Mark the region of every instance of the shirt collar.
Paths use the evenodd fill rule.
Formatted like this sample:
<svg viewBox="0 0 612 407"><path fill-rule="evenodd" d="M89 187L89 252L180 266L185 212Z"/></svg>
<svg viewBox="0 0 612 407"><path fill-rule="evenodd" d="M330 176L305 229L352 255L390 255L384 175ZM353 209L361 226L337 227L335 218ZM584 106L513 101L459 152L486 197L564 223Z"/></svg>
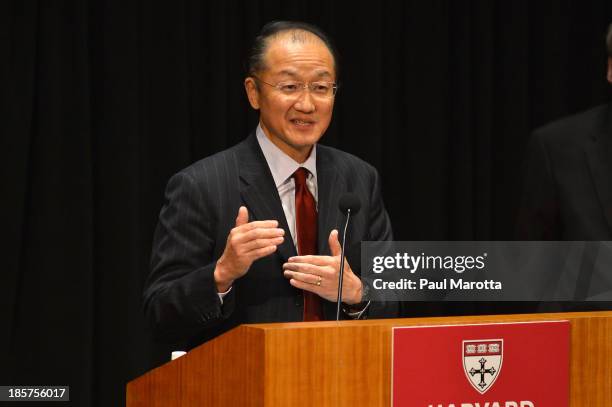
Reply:
<svg viewBox="0 0 612 407"><path fill-rule="evenodd" d="M258 125L256 131L257 140L263 153L271 172L277 188L288 180L299 167L304 167L312 174L313 180L316 184L317 175L316 170L316 143L313 147L309 156L305 162L300 164L295 161L270 141L263 131L260 124Z"/></svg>

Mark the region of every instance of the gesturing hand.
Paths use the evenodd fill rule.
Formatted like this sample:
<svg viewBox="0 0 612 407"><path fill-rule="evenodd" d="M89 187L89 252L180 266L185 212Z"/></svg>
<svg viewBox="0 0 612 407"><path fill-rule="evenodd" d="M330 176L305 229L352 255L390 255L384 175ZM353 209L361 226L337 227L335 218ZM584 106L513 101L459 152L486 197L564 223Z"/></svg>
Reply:
<svg viewBox="0 0 612 407"><path fill-rule="evenodd" d="M218 292L226 292L231 286L233 281L245 275L253 262L274 252L284 239L284 230L278 227L278 222L274 220L256 221L250 222L247 208L241 205L237 216L235 226L229 233L224 251L222 255L217 262L214 274Z"/></svg>
<svg viewBox="0 0 612 407"><path fill-rule="evenodd" d="M312 292L330 301L336 301L338 289L338 277L340 265L341 246L338 240L338 231L333 229L329 236L328 242L332 256L321 256L315 255L291 257L283 266L285 277L289 279L291 284L295 287ZM350 304L355 304L362 301L362 284L360 279L353 272L346 258L343 279L343 290L342 294L343 302Z"/></svg>

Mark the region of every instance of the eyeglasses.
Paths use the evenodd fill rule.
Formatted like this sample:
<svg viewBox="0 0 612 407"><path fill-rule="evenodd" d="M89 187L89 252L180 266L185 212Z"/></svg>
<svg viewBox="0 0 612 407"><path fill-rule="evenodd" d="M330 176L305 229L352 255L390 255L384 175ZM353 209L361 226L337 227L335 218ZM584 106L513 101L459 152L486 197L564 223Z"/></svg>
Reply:
<svg viewBox="0 0 612 407"><path fill-rule="evenodd" d="M326 99L334 97L339 86L333 82L319 81L307 83L299 81L283 81L276 84L272 84L262 80L260 78L253 76L257 80L269 86L273 87L286 96L299 96L307 87L313 97L322 99Z"/></svg>

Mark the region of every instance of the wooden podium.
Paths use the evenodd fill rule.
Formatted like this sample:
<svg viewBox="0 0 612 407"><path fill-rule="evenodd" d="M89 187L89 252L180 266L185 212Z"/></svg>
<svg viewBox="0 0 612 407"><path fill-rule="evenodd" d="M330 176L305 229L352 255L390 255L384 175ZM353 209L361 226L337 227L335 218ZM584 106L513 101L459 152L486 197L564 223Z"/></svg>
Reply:
<svg viewBox="0 0 612 407"><path fill-rule="evenodd" d="M217 338L202 345L177 360L165 364L128 383L127 388L127 407L164 406L391 406L391 327L427 325L441 325L559 320L569 320L571 328L570 376L570 407L594 406L601 407L612 406L612 311L571 313L422 318L331 322L242 325Z"/></svg>

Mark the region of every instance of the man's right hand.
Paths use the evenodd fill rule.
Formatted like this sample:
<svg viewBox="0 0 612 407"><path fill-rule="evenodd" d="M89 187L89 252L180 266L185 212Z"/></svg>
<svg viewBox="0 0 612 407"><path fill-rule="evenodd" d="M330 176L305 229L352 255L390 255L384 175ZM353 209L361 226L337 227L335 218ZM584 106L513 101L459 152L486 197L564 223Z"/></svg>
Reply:
<svg viewBox="0 0 612 407"><path fill-rule="evenodd" d="M278 221L272 220L248 222L248 211L246 207L240 206L235 226L229 233L224 252L217 262L214 273L214 277L218 292L226 292L231 286L235 280L245 275L253 262L274 252L284 239L284 230L278 227Z"/></svg>

